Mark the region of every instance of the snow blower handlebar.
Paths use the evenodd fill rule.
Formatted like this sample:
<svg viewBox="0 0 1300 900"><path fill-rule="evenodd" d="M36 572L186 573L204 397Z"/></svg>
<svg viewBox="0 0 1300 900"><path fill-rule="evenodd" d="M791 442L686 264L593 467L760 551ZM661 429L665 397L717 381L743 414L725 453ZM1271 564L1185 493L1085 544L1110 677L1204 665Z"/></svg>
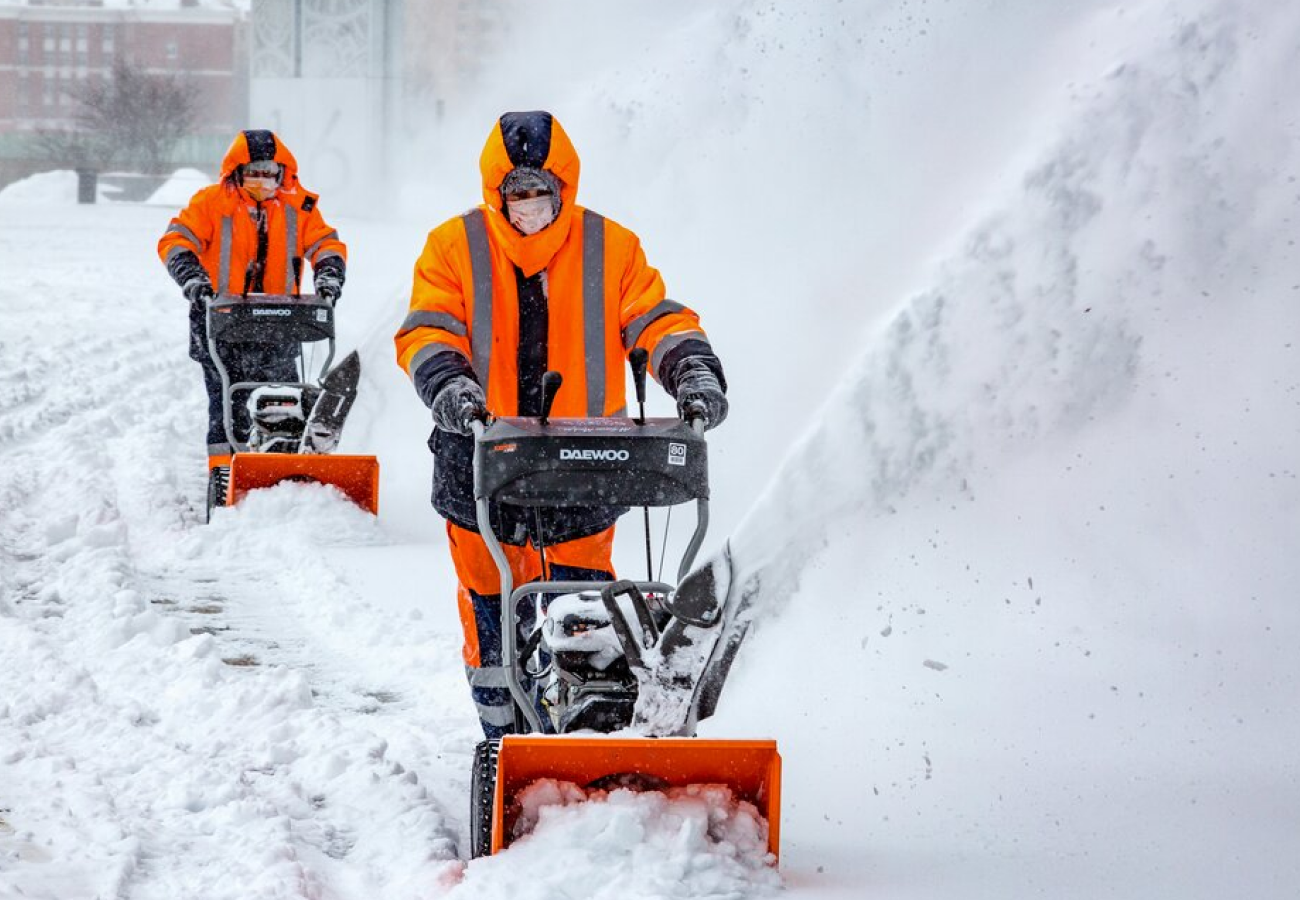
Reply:
<svg viewBox="0 0 1300 900"><path fill-rule="evenodd" d="M678 580L685 578L703 541L708 522L707 448L700 419L688 425L677 418L634 421L619 417L551 420L547 417L501 417L489 424L477 420L470 424L475 438L474 475L477 526L501 578L501 638L506 681L518 712L532 732L545 732L541 717L522 682L518 667L517 603L528 594L601 591L631 662L659 640L656 630L646 628L645 594L670 597L674 587L660 582L533 582L516 589L504 550L491 525L491 504L504 503L527 507L580 506L669 506L696 500L698 520L679 567ZM634 630L613 598L628 595L638 621L641 640L635 640ZM543 413L548 413L561 380L557 377L545 380Z"/></svg>
<svg viewBox="0 0 1300 900"><path fill-rule="evenodd" d="M707 406L703 400L695 399L686 402L684 421L697 428L701 433L708 418L708 410Z"/></svg>
<svg viewBox="0 0 1300 900"><path fill-rule="evenodd" d="M328 341L328 351L317 377L318 382L329 370L335 354L334 310L328 301L315 295L219 294L209 298L206 310L206 330L207 348L222 385L223 424L227 442L237 451L248 451L247 443L236 440L233 421L233 400L235 393L269 385L282 387L315 388L316 384L305 381L290 382L242 381L233 383L219 348L224 344L246 343L295 346L300 358L302 344ZM300 368L300 378L308 377Z"/></svg>

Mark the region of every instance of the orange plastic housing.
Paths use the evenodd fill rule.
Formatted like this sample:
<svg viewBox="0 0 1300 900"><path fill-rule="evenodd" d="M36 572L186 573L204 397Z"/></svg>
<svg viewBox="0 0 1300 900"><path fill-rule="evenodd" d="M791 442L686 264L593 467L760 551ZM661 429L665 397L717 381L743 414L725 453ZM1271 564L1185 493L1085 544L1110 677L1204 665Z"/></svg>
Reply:
<svg viewBox="0 0 1300 900"><path fill-rule="evenodd" d="M379 464L375 456L307 454L236 453L231 460L230 482L227 494L227 505L235 505L251 490L268 487L286 481L318 482L335 486L354 502L371 513L377 515L379 495Z"/></svg>
<svg viewBox="0 0 1300 900"><path fill-rule="evenodd" d="M688 738L640 738L558 735L510 735L503 737L498 757L492 833L493 854L507 845L518 813L514 798L537 779L552 778L586 786L606 776L630 773L654 777L676 787L697 784L724 784L739 798L753 803L768 823L768 850L779 858L781 760L774 740L731 740Z"/></svg>

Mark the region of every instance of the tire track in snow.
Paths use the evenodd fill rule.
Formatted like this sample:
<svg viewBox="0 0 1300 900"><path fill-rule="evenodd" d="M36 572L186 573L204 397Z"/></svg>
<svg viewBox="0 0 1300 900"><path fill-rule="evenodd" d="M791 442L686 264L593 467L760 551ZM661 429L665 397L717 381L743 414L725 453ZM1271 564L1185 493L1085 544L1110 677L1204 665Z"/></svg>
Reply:
<svg viewBox="0 0 1300 900"><path fill-rule="evenodd" d="M68 693L57 706L23 713L20 721L32 726L73 712L82 727L113 736L116 758L150 759L161 777L190 785L169 790L181 817L203 817L233 803L249 809L247 827L262 850L245 877L293 896L348 895L349 855L368 837L359 831L376 806L412 822L412 834L425 838L415 860L455 858L454 840L410 765L389 755L385 739L342 717L377 710L379 706L306 630L291 627L312 590L294 591L274 550L290 544L293 554L312 561L308 544L281 536L261 553L233 521L224 544L201 526L196 502L177 509L176 500L201 488L201 459L182 460L151 436L172 430L186 410L152 417L111 402L105 410L76 416L31 437L28 447L5 454L19 477L2 479L7 513L3 539L23 617L43 633L45 654L35 669L73 672L85 691ZM87 845L122 844L108 889L124 896L174 896L203 864L203 851L180 864L169 847L179 833L186 842L203 840L180 821L161 829L144 809L114 806L111 796L119 791L145 801L169 791L138 772L128 780L146 783L127 790L113 774L92 766L93 780L69 786L76 805L93 809L97 832L83 836ZM254 746L241 761L223 735L202 735L212 764L193 769L194 722L185 709L169 712L141 698L120 670L99 671L96 649L83 646L95 634L106 635L126 656L191 654L190 660L153 660L156 668L176 671L158 683L191 677L197 662L203 679L187 700L207 708L224 730L232 730L254 697L268 696L260 732L238 739ZM25 736L15 743L36 748L32 765L84 767L74 728L66 740ZM192 617L207 617L226 629L186 642L193 628L182 614L157 614L149 601L167 596ZM223 664L250 648L261 664L259 673L238 671ZM155 391L169 380L161 368L151 384L134 368L126 380ZM229 847L213 847L210 865L223 865ZM331 790L326 781L365 782ZM142 470L153 474L143 484L133 477ZM70 631L79 633L65 650L61 645ZM87 721L81 711L88 706L98 713ZM233 693L233 701L204 695ZM191 461L196 478L181 472Z"/></svg>
<svg viewBox="0 0 1300 900"><path fill-rule="evenodd" d="M105 291L70 296L37 278L0 293L0 331L6 335L3 381L17 386L0 395L0 650L8 664L0 675L0 782L9 785L0 857L40 852L51 864L27 869L19 888L35 894L141 898L279 896L371 897L399 884L424 890L456 873L455 819L424 783L445 781L439 729L393 699L401 692L352 665L366 655L343 650L357 629L382 636L391 623L355 619L359 609L352 588L323 559L329 548L359 538L355 530L327 540L328 524L352 511L328 496L273 510L262 522L234 510L212 529L201 525L204 479L201 434L205 410L197 368L152 320L183 315L171 293L138 291L118 272L107 299L122 302L121 316L102 316ZM50 235L39 227L30 233L4 229L5 257ZM100 260L112 250L83 239L60 262L77 271L79 252ZM258 666L227 666L242 651L258 657ZM427 652L416 635L405 639L412 660ZM94 322L93 336L69 328L67 322ZM383 540L369 520L361 541ZM314 516L327 520L324 532L303 525ZM60 784L54 797L40 787Z"/></svg>

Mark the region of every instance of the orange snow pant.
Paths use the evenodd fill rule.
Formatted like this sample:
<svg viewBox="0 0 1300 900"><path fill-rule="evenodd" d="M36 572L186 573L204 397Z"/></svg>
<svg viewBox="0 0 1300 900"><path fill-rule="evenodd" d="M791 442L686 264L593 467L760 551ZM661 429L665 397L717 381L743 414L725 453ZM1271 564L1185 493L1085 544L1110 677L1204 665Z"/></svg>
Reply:
<svg viewBox="0 0 1300 900"><path fill-rule="evenodd" d="M464 635L463 656L472 695L486 736L492 738L513 731L514 709L504 672L501 632L501 586L499 572L481 535L447 522L447 531L450 551L458 580L458 607ZM547 546L545 550L549 580L613 580L612 553L614 525L593 535ZM542 578L541 554L533 545L518 546L503 544L515 587ZM532 622L523 622L529 629Z"/></svg>

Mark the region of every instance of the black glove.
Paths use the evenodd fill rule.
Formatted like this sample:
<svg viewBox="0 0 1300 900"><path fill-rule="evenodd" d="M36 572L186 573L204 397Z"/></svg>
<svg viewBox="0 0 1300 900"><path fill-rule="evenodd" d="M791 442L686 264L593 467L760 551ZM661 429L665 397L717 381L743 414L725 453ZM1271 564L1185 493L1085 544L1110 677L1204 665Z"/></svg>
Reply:
<svg viewBox="0 0 1300 900"><path fill-rule="evenodd" d="M206 276L194 278L186 282L182 288L182 292L190 303L200 306L205 306L208 300L215 296L215 292Z"/></svg>
<svg viewBox="0 0 1300 900"><path fill-rule="evenodd" d="M434 398L431 408L435 425L445 431L465 435L471 432L470 423L475 420L485 421L487 416L486 399L483 390L477 382L465 376L457 376L446 383Z"/></svg>
<svg viewBox="0 0 1300 900"><path fill-rule="evenodd" d="M728 415L729 405L717 375L702 359L688 357L679 362L676 386L676 398L679 417L688 422L702 416L706 430L720 425Z"/></svg>
<svg viewBox="0 0 1300 900"><path fill-rule="evenodd" d="M345 279L345 265L341 257L335 256L328 256L313 267L314 288L317 296L327 300L333 307L340 298Z"/></svg>
<svg viewBox="0 0 1300 900"><path fill-rule="evenodd" d="M193 251L181 250L171 254L166 264L168 272L181 289L183 294L192 304L205 303L214 293L209 276Z"/></svg>

